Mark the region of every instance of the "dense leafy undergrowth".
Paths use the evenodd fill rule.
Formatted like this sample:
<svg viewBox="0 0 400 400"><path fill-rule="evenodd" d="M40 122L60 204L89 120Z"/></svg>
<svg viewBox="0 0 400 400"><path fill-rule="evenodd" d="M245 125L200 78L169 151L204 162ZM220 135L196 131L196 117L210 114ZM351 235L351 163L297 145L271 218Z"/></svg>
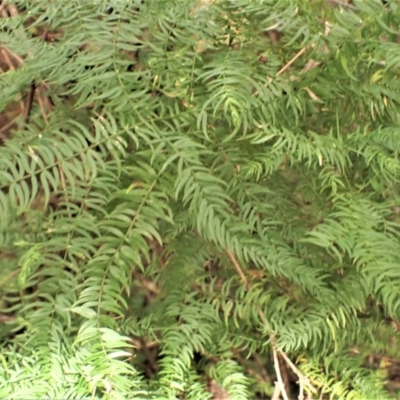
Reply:
<svg viewBox="0 0 400 400"><path fill-rule="evenodd" d="M0 338L0 399L289 399L386 399L396 397L396 367L399 356L400 274L400 184L400 85L399 2L361 0L346 4L313 0L112 0L20 1L0 3L0 139Z"/></svg>

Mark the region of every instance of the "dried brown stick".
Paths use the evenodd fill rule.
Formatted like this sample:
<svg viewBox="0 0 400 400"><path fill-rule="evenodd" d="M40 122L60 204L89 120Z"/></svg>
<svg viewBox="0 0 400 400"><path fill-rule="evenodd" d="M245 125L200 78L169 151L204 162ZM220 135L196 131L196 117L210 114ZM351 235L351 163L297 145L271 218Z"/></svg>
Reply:
<svg viewBox="0 0 400 400"><path fill-rule="evenodd" d="M21 268L18 268L7 275L0 283L0 287L4 286L7 282L21 271Z"/></svg>
<svg viewBox="0 0 400 400"><path fill-rule="evenodd" d="M14 118L5 125L0 128L0 139L4 140L8 138L8 136L2 132L5 132L18 120L19 116L18 116Z"/></svg>
<svg viewBox="0 0 400 400"><path fill-rule="evenodd" d="M292 370L297 376L299 378L300 394L302 394L304 390L304 386L308 386L307 387L312 393L316 393L317 391L313 386L308 378L302 374L289 358L284 352L280 351L281 356L285 359L286 362ZM303 400L302 399L299 395L299 400Z"/></svg>
<svg viewBox="0 0 400 400"><path fill-rule="evenodd" d="M289 358L283 351L279 351L279 353L299 379L299 385L300 389L299 400L303 400L304 386L306 386L311 392L316 393L317 391L312 385L309 379L301 373L298 369ZM278 353L276 349L274 337L273 333L270 334L271 337L274 360L275 371L277 375L279 387L283 397L286 399L285 394L287 397L285 390L279 366L279 362L277 356ZM249 283L239 263L233 253L228 249L226 249L227 254L235 267L247 289L251 289ZM270 326L268 321L265 315L262 310L259 310L260 318L266 328L270 331Z"/></svg>
<svg viewBox="0 0 400 400"><path fill-rule="evenodd" d="M275 382L275 389L272 397L271 400L280 400L280 396L281 392L280 387L278 383L279 382Z"/></svg>
<svg viewBox="0 0 400 400"><path fill-rule="evenodd" d="M272 346L274 363L274 366L277 377L279 387L284 400L289 400L288 396L286 392L284 384L282 378L280 370L279 362L277 352L274 346Z"/></svg>
<svg viewBox="0 0 400 400"><path fill-rule="evenodd" d="M241 278L246 287L249 288L249 284L247 279L234 255L233 254L230 249L226 249L226 251L230 259L235 267Z"/></svg>
<svg viewBox="0 0 400 400"><path fill-rule="evenodd" d="M276 76L278 76L280 75L288 69L302 54L306 51L307 47L303 47L292 59L288 62L277 72Z"/></svg>
<svg viewBox="0 0 400 400"><path fill-rule="evenodd" d="M14 316L9 315L5 314L0 314L0 323L15 322L17 321L17 318Z"/></svg>
<svg viewBox="0 0 400 400"><path fill-rule="evenodd" d="M13 62L12 62L7 50L6 49L4 46L1 50L1 52L3 60L7 65L10 71L11 70L15 70L15 67Z"/></svg>
<svg viewBox="0 0 400 400"><path fill-rule="evenodd" d="M46 113L45 108L44 100L42 98L40 91L37 91L37 98L42 116L46 124L50 123ZM48 105L51 104L47 97L47 103ZM49 105L48 108L51 108Z"/></svg>
<svg viewBox="0 0 400 400"><path fill-rule="evenodd" d="M2 55L7 54L8 61L13 65L11 69L15 69L15 68L14 64L12 64L10 58L9 59L8 55L12 57L17 63L17 66L20 66L24 61L19 55L15 54L12 50L7 47L3 46L4 53Z"/></svg>
<svg viewBox="0 0 400 400"><path fill-rule="evenodd" d="M11 56L16 59L18 62L17 68L20 65L20 60L23 61L19 57L14 54L11 50L5 47L2 47L0 51L2 56L3 60L8 67L9 70L14 71L16 67L10 57ZM22 100L22 95L21 93L19 97L19 101L21 112L24 116L25 114L25 106Z"/></svg>
<svg viewBox="0 0 400 400"><path fill-rule="evenodd" d="M25 106L24 115L24 123L27 124L29 123L29 120L32 108L34 96L36 88L36 86L35 82L32 82L30 87L28 95Z"/></svg>

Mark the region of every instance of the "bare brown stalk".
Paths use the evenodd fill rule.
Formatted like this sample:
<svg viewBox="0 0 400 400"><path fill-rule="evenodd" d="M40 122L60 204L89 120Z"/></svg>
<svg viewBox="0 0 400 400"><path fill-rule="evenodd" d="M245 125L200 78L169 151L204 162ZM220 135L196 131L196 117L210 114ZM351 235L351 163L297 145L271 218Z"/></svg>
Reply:
<svg viewBox="0 0 400 400"><path fill-rule="evenodd" d="M275 343L275 334L271 330L270 325L263 311L259 309L259 315L261 320L265 327L270 332L269 334L271 341L271 346L273 351L274 365L275 370L277 377L279 390L282 394L284 400L289 400L285 391L285 387L282 378L278 357L278 352L296 375L299 380L299 395L298 400L304 400L304 391L305 387L313 393L316 393L317 391L312 385L310 381L307 377L303 375L289 358L283 351L277 349ZM241 278L247 289L250 289L250 285L238 261L235 256L230 249L225 249L230 259ZM279 393L278 396L279 399Z"/></svg>

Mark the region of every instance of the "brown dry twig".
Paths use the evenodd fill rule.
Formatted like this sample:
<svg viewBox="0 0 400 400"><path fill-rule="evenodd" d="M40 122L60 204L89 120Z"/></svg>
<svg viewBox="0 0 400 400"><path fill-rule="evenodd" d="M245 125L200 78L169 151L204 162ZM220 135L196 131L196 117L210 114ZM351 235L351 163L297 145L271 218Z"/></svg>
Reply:
<svg viewBox="0 0 400 400"><path fill-rule="evenodd" d="M287 63L280 69L276 75L277 76L281 75L284 72L309 48L315 48L316 44L314 43L309 46L305 47L304 47ZM310 59L306 64L300 73L302 74L309 71L314 68L315 68L321 64L321 63L316 61L312 59ZM325 22L325 28L324 35L326 36L329 34L330 30L330 24L327 22ZM324 53L328 52L328 48L325 44L322 49L322 53Z"/></svg>
<svg viewBox="0 0 400 400"><path fill-rule="evenodd" d="M228 249L226 249L226 251L230 259L234 265L241 278L243 282L248 289L249 285L248 281L239 264L232 252Z"/></svg>
<svg viewBox="0 0 400 400"><path fill-rule="evenodd" d="M276 73L276 77L281 75L290 68L291 65L306 52L307 49L311 48L311 49L315 48L316 44L314 43L310 45L302 48ZM300 73L301 74L305 73L319 66L321 63L312 59L310 59L303 68ZM322 101L310 88L306 87L305 89L310 96L314 101ZM330 26L328 22L325 22L325 27L324 36L328 35L330 31ZM326 53L328 51L328 47L325 44L322 49L322 53ZM268 82L265 86L272 82L272 78L268 78ZM254 97L258 94L258 91L253 94ZM291 80L295 80L295 77L290 77Z"/></svg>
<svg viewBox="0 0 400 400"><path fill-rule="evenodd" d="M317 391L313 386L308 378L304 375L298 369L284 352L280 351L280 355L284 358L286 362L292 370L297 376L299 380L299 385L300 389L299 400L303 400L304 398L304 388L307 387L312 393L316 393Z"/></svg>
<svg viewBox="0 0 400 400"><path fill-rule="evenodd" d="M0 50L3 62L7 65L8 69L8 70L13 71L17 69L20 64L19 60L18 59L19 57L14 54L11 50L3 46ZM21 93L18 101L19 101L21 112L24 116L25 112L25 106L22 100L23 97ZM17 63L13 62L11 58L15 58L18 62Z"/></svg>
<svg viewBox="0 0 400 400"><path fill-rule="evenodd" d="M19 117L19 114L18 116L14 118L5 125L0 128L0 139L4 140L8 138L8 136L2 132L7 132L7 130L15 124Z"/></svg>
<svg viewBox="0 0 400 400"><path fill-rule="evenodd" d="M135 278L145 289L153 294L158 295L159 295L161 291L153 282L142 277L137 274L134 274Z"/></svg>
<svg viewBox="0 0 400 400"><path fill-rule="evenodd" d="M29 120L33 104L33 98L35 93L36 93L42 116L47 125L48 119L45 110L45 106L44 106L46 97L41 95L40 86L33 82L31 83L27 99L25 105L22 100L23 96L21 92L19 101L20 103L21 113L23 116L23 120L25 124L29 123ZM0 50L4 63L8 66L9 70L14 70L20 67L24 63L24 59L10 49L4 46ZM6 0L0 2L0 13L4 18L17 17L19 14L17 6L14 4L6 4ZM22 28L18 28L17 32L26 38L26 33ZM9 125L11 126L15 121L12 121ZM41 39L46 40L45 35ZM47 103L51 103L48 100ZM2 130L5 130L4 126Z"/></svg>
<svg viewBox="0 0 400 400"><path fill-rule="evenodd" d="M15 322L17 321L17 318L14 316L12 316L4 314L0 314L0 323Z"/></svg>
<svg viewBox="0 0 400 400"><path fill-rule="evenodd" d="M272 397L271 400L280 400L280 396L281 392L278 382L275 382L275 389Z"/></svg>
<svg viewBox="0 0 400 400"><path fill-rule="evenodd" d="M283 382L280 370L279 362L277 352L275 347L273 346L272 345L274 364L274 366L277 377L279 388L284 400L289 400L288 396L286 392L284 383Z"/></svg>
<svg viewBox="0 0 400 400"><path fill-rule="evenodd" d="M157 356L157 352L156 351L154 355L151 350L159 346L159 343L154 341L152 342L146 342L143 338L140 338L136 339L131 339L131 341L137 350L141 351L145 354L146 358L147 362L148 361L153 372L157 371L159 368L158 364L156 360Z"/></svg>
<svg viewBox="0 0 400 400"><path fill-rule="evenodd" d="M300 391L298 399L303 400L304 398L304 389L305 387L313 393L316 393L317 391L312 385L309 379L301 373L298 369L284 352L276 349L275 342L275 334L271 331L269 323L265 315L262 310L259 310L259 314L260 318L264 325L267 330L271 332L270 335L273 354L275 371L277 376L279 390L285 400L289 400L288 399L283 382L279 365L278 354L279 353L299 379L299 389ZM235 256L230 249L226 249L228 256L232 262L246 287L249 291L250 285L238 261ZM279 399L279 393L278 396Z"/></svg>
<svg viewBox="0 0 400 400"><path fill-rule="evenodd" d="M0 287L4 286L7 282L21 271L21 268L18 268L10 273L1 281L0 282Z"/></svg>
<svg viewBox="0 0 400 400"><path fill-rule="evenodd" d="M9 67L9 68L13 70L23 64L24 60L18 55L12 51L12 50L7 47L3 46L2 49L2 53L4 58L5 56L7 64ZM11 58L15 60L16 64L15 66L11 59Z"/></svg>
<svg viewBox="0 0 400 400"><path fill-rule="evenodd" d="M24 123L27 124L29 123L29 120L32 108L34 96L36 88L36 86L35 82L32 82L30 87L28 95L25 106L24 115Z"/></svg>
<svg viewBox="0 0 400 400"><path fill-rule="evenodd" d="M298 53L277 72L276 76L278 76L282 74L284 72L307 50L307 47L303 47ZM310 45L309 47L311 47Z"/></svg>
<svg viewBox="0 0 400 400"><path fill-rule="evenodd" d="M43 119L47 125L49 122L49 120L47 116L46 109L46 107L48 111L52 109L52 104L49 96L43 95L42 92L44 87L48 86L42 83L39 87L38 86L36 91L37 95L37 99Z"/></svg>

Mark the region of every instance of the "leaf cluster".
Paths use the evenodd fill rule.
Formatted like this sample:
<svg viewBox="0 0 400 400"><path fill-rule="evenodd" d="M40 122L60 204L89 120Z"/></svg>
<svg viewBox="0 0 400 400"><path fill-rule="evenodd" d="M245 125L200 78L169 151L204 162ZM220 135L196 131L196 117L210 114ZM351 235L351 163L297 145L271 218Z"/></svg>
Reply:
<svg viewBox="0 0 400 400"><path fill-rule="evenodd" d="M399 126L400 9L396 0L385 6L375 0L360 0L348 7L323 1L263 0L74 1L57 2L16 0L0 21L0 49L6 60L0 67L0 109L6 117L16 108L20 115L0 130L0 272L1 398L126 399L211 399L215 385L232 399L266 398L273 395L276 370L271 360L277 350L294 362L297 373L306 376L321 397L346 399L385 398L388 394L381 369L368 361L385 357L399 360L398 325L400 314Z"/></svg>

